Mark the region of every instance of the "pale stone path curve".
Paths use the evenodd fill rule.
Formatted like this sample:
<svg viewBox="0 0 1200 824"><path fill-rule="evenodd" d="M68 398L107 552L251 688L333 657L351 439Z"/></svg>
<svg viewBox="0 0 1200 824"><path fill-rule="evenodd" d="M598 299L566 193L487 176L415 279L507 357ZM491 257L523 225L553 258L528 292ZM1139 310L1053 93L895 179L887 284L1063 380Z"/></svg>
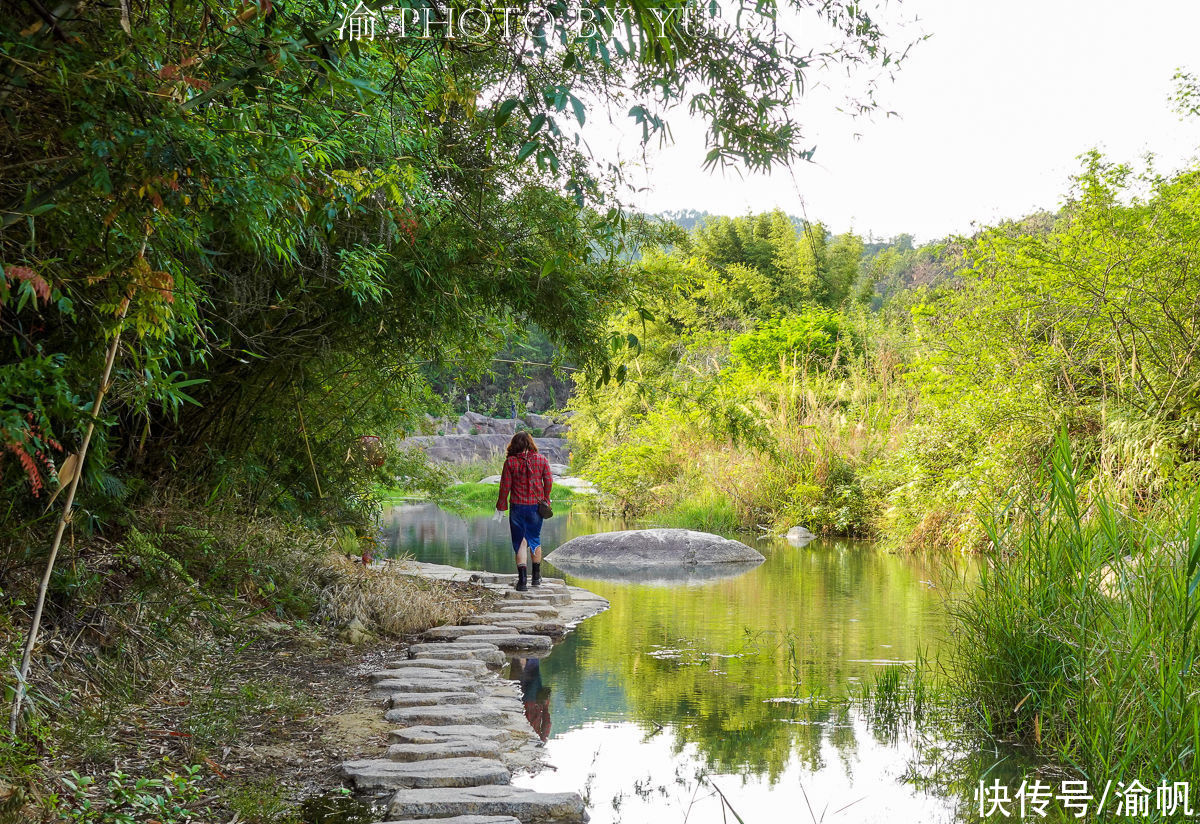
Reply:
<svg viewBox="0 0 1200 824"><path fill-rule="evenodd" d="M588 821L583 799L578 793L545 793L509 784L513 772L537 773L544 765L541 744L525 719L517 683L501 678L496 671L506 663L510 653L544 656L576 623L609 607L605 599L556 579L545 579L543 586L518 593L513 587L516 576L474 572L443 565L408 562L404 571L431 578L471 582L493 589L502 599L493 612L431 630L407 650L408 657L370 674L371 696L385 705L385 718L396 725L386 757L345 761L341 773L361 790L396 790L388 805L388 822L439 824L575 824Z"/></svg>

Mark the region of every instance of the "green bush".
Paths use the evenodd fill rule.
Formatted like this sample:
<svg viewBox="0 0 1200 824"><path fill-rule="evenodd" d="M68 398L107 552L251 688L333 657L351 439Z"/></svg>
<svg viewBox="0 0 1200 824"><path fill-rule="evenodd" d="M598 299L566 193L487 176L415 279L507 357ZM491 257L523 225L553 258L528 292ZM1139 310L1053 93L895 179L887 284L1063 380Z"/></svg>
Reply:
<svg viewBox="0 0 1200 824"><path fill-rule="evenodd" d="M861 343L844 315L832 310L812 308L799 315L766 322L760 325L756 331L734 337L728 345L737 364L749 369L778 374L790 367L794 369L827 369L839 363L844 364L862 352Z"/></svg>
<svg viewBox="0 0 1200 824"><path fill-rule="evenodd" d="M1200 780L1200 705L1195 700L1200 678L1195 662L1200 656L1196 619L1200 612L1200 498L1192 497L1159 524L1131 518L1100 496L1089 502L1082 493L1085 483L1066 437L1059 437L1042 487L986 523L990 544L980 576L953 605L953 635L964 640L955 647L950 672L964 702L988 734L1029 744L1038 752L1097 784L1138 779L1151 788L1163 778L1194 783Z"/></svg>

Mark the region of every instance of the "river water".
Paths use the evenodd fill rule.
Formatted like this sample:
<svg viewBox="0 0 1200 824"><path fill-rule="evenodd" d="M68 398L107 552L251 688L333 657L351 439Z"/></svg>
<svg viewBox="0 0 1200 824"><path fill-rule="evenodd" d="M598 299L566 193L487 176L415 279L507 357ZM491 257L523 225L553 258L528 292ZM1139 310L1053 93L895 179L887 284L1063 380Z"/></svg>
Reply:
<svg viewBox="0 0 1200 824"><path fill-rule="evenodd" d="M552 771L513 780L543 791L584 791L594 824L660 822L718 823L743 822L954 822L969 817L971 782L932 780L952 748L924 725L920 731L904 718L865 711L853 698L887 668L934 654L945 641L947 623L940 585L945 572L921 560L884 553L861 541L817 540L800 549L772 539L753 543L767 562L740 576L720 580L651 584L566 578L610 600L611 609L582 623L540 663L542 684L549 689L550 734L546 746ZM402 505L385 512L385 537L394 553L409 553L421 560L489 571L513 571L507 524L485 516L462 518L429 505ZM544 523L543 538L547 552L576 535L622 528L623 524L568 511ZM547 564L545 574L562 575Z"/></svg>

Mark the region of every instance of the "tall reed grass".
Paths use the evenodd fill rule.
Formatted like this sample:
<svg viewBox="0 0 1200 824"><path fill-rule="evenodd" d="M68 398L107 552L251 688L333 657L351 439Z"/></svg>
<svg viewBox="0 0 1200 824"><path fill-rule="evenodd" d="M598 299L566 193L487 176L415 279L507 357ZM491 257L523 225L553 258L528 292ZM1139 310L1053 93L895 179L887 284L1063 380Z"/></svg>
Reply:
<svg viewBox="0 0 1200 824"><path fill-rule="evenodd" d="M832 363L781 360L777 368L766 370L729 366L706 375L719 409L702 411L665 393L638 410L636 425L590 425L589 420L611 413L615 398L577 397L578 424L572 432L583 460L582 474L598 484L607 495L596 502L629 517L646 517L675 526L717 530L770 528L782 531L799 523L820 534L866 536L874 532L879 493L868 474L882 456L894 451L915 415L916 394L897 377L901 362L889 346L881 344L864 354L836 352Z"/></svg>
<svg viewBox="0 0 1200 824"><path fill-rule="evenodd" d="M1028 744L1043 756L1100 786L1107 781L1156 785L1163 780L1200 783L1197 752L1200 747L1200 681L1196 666L1200 651L1196 622L1200 601L1200 498L1187 499L1160 523L1140 522L1118 510L1102 497L1086 500L1080 490L1085 485L1067 439L1061 435L1049 460L1041 490L987 523L990 546L979 582L954 603L952 611L958 639L951 663L951 683L987 733Z"/></svg>

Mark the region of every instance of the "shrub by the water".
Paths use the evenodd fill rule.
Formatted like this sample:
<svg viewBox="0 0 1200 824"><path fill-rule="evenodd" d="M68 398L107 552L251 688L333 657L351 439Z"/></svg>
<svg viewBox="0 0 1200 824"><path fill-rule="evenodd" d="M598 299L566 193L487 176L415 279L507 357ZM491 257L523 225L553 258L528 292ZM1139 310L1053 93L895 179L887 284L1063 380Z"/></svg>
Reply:
<svg viewBox="0 0 1200 824"><path fill-rule="evenodd" d="M1200 675L1195 664L1200 655L1196 621L1200 606L1200 499L1185 500L1174 514L1155 523L1130 517L1101 497L1088 501L1083 494L1079 467L1066 439L1061 437L1052 456L1042 492L987 524L990 545L981 577L952 607L957 636L962 642L955 649L952 679L980 725L991 734L1029 744L1067 770L1098 784L1139 781L1151 788L1167 780L1200 782L1197 754L1200 750Z"/></svg>

